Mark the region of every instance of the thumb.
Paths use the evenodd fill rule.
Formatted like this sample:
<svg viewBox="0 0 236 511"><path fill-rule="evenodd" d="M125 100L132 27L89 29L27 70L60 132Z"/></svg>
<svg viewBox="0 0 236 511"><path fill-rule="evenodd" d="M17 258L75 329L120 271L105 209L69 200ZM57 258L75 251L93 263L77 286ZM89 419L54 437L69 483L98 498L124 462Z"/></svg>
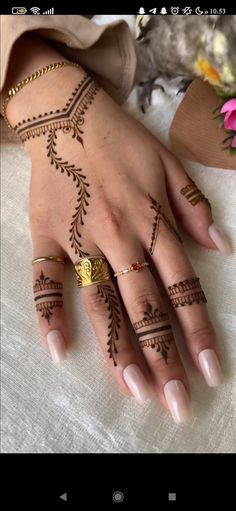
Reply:
<svg viewBox="0 0 236 511"><path fill-rule="evenodd" d="M172 209L177 221L181 224L182 228L196 241L200 244L210 249L218 249L224 255L229 255L231 252L230 244L226 236L220 228L215 223L213 219L211 206L208 200L203 193L191 179L186 172L179 161L170 153L165 152L162 155L162 160L164 164L166 172L166 178L167 192Z"/></svg>

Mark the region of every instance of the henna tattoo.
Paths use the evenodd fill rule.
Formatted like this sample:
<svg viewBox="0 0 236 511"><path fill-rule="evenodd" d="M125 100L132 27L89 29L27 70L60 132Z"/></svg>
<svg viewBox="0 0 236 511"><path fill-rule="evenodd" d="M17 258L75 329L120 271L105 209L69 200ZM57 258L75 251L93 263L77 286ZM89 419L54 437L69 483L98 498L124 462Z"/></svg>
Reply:
<svg viewBox="0 0 236 511"><path fill-rule="evenodd" d="M80 257L85 257L89 255L89 254L81 249L82 245L80 241L81 235L78 229L78 223L79 221L81 226L85 224L83 218L87 213L86 207L87 208L89 204L88 199L90 198L90 194L87 190L89 184L86 180L86 176L82 173L82 169L76 169L74 164L69 164L68 161L62 161L62 158L57 156L56 143L57 135L55 129L49 133L48 138L47 151L47 155L50 159L52 165L54 165L57 170L60 169L61 173L66 173L68 177L72 177L73 180L76 184L76 188L79 188L77 198L77 202L78 204L75 209L75 212L72 216L72 220L69 232L70 232L70 236L69 240L71 243L71 248L74 248L76 255L78 252Z"/></svg>
<svg viewBox="0 0 236 511"><path fill-rule="evenodd" d="M162 210L162 207L154 198L153 199L149 193L148 195L151 203L150 208L154 210L155 211L155 215L153 221L153 225L151 241L149 248L149 251L151 255L153 254L158 235L159 231L160 223L162 221L182 244L182 240L179 234L168 218Z"/></svg>
<svg viewBox="0 0 236 511"><path fill-rule="evenodd" d="M209 201L198 188L194 181L190 178L189 179L191 180L191 184L189 184L181 189L180 192L188 201L193 206L197 205L198 203L203 201L207 202L208 206L211 208L210 202Z"/></svg>
<svg viewBox="0 0 236 511"><path fill-rule="evenodd" d="M72 130L72 138L76 138L83 146L83 140L81 135L84 133L80 128L84 123L84 116L86 111L93 100L100 87L86 74L75 89L71 97L66 104L66 107L61 110L51 111L49 113L41 114L36 117L19 122L14 128L17 134L23 142L54 130L62 129L64 133L68 133Z"/></svg>
<svg viewBox="0 0 236 511"><path fill-rule="evenodd" d="M115 359L115 355L118 353L116 343L119 339L119 330L121 326L120 307L119 303L118 298L114 289L108 284L99 284L97 287L97 292L104 300L107 305L107 309L109 314L108 317L108 339L107 343L108 347L109 358L112 358L114 366L118 366Z"/></svg>
<svg viewBox="0 0 236 511"><path fill-rule="evenodd" d="M176 308L186 306L184 305L189 305L202 303L206 303L207 301L206 297L201 287L200 279L196 277L188 279L179 282L168 287L168 291L172 306Z"/></svg>
<svg viewBox="0 0 236 511"><path fill-rule="evenodd" d="M168 352L171 343L174 339L169 319L168 313L164 313L155 308L147 301L145 313L143 319L133 324L135 330L141 346L143 348L148 347L155 348L157 353L158 351L164 359L167 364L168 362Z"/></svg>
<svg viewBox="0 0 236 511"><path fill-rule="evenodd" d="M84 117L89 105L91 105L100 87L86 74L77 86L71 97L66 104L65 108L47 113L19 122L14 128L16 132L23 142L32 138L47 134L47 146L46 144L47 155L51 163L55 168L73 179L78 189L77 200L77 205L75 209L69 231L70 235L69 239L71 246L79 257L85 257L90 255L82 249L81 236L77 224L84 225L84 217L87 213L90 195L88 191L89 184L81 168L76 168L75 165L63 160L57 153L57 131L60 130L65 134L72 133L72 138L75 138L83 146L83 137L84 132L81 127L84 123Z"/></svg>
<svg viewBox="0 0 236 511"><path fill-rule="evenodd" d="M54 281L48 277L46 277L42 271L39 278L36 281L33 287L34 295L35 293L34 301L38 303L35 303L36 311L41 313L41 317L45 318L50 325L50 320L53 313L54 308L63 306L63 295L62 290L63 288L62 283Z"/></svg>

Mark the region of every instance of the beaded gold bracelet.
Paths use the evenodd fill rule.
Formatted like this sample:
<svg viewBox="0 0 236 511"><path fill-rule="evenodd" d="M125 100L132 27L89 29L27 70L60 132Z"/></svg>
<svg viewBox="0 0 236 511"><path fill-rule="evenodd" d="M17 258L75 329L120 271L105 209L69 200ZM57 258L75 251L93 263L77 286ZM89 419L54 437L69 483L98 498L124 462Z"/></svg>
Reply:
<svg viewBox="0 0 236 511"><path fill-rule="evenodd" d="M9 101L26 85L36 79L55 69L57 69L61 68L65 66L70 66L80 68L80 66L78 63L69 61L61 61L63 62L59 62L52 64L50 64L37 71L33 73L29 76L17 83L17 85L9 90L8 94L4 100L2 108L2 114L9 128L14 129L11 125L7 118L6 111Z"/></svg>

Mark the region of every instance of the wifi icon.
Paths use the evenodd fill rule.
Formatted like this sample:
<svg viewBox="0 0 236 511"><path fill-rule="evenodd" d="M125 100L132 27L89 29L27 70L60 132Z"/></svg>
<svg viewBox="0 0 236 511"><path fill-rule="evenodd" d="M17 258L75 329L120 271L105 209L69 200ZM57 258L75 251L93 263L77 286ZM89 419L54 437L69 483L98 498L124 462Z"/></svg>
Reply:
<svg viewBox="0 0 236 511"><path fill-rule="evenodd" d="M36 7L32 7L31 9L30 7L30 11L32 11L34 15L39 15L40 13L40 8Z"/></svg>

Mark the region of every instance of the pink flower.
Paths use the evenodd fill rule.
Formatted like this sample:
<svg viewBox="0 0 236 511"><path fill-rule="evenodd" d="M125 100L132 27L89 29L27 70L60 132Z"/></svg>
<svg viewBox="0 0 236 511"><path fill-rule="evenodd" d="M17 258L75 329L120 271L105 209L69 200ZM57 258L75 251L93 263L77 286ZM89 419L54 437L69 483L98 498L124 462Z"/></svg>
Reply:
<svg viewBox="0 0 236 511"><path fill-rule="evenodd" d="M236 98L232 98L225 103L221 109L220 113L225 113L224 121L224 125L225 129L229 130L236 131ZM235 136L232 143L232 147L235 147Z"/></svg>

